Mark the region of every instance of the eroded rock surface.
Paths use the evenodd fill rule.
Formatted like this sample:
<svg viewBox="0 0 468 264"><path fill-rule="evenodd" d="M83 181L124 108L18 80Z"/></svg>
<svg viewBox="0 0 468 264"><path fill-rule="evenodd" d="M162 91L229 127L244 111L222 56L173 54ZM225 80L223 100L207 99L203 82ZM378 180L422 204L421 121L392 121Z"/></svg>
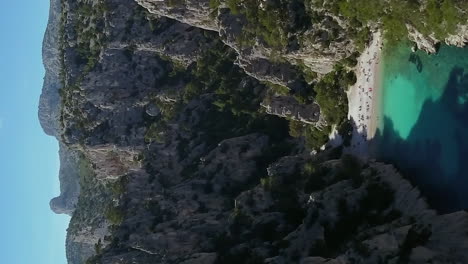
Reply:
<svg viewBox="0 0 468 264"><path fill-rule="evenodd" d="M290 21L283 21L292 25L303 23L304 9L311 9L319 14L314 19L318 19L304 31L295 33L290 36L282 36L282 38L288 38L287 43L280 51L275 51L276 47L273 47L261 39L254 39L244 40L244 33L247 29L249 23L257 23L252 21L248 21L249 17L228 9L229 1L170 1L148 0L137 0L137 2L152 13L162 16L169 17L190 25L218 32L224 42L238 51L239 57L247 72L258 75L261 73L254 71L255 67L249 66L259 63L255 61L275 56L279 56L293 64L303 63L313 71L324 74L330 72L336 62L350 55L355 49L355 45L348 37L349 25L326 12L311 5L306 7L302 1L290 1L293 3L285 6L286 10L281 11L288 15ZM259 6L275 5L272 2L266 1ZM249 45L242 45L243 41L248 41ZM255 8L258 8L258 3L255 3Z"/></svg>
<svg viewBox="0 0 468 264"><path fill-rule="evenodd" d="M412 25L407 25L409 36L408 34L409 39L415 43L417 48L425 51L429 53L437 53L437 45L444 43L448 45L454 46L462 48L468 44L468 25L458 25L457 27L456 34L451 34L444 39L438 39L432 34L428 36L423 34L416 29Z"/></svg>
<svg viewBox="0 0 468 264"><path fill-rule="evenodd" d="M320 122L323 122L320 117L320 107L316 104L312 104L308 105L300 104L295 98L287 96L276 96L271 98L270 98L262 103L262 107L266 108L267 113L294 120L309 124L313 124L319 126L321 126Z"/></svg>

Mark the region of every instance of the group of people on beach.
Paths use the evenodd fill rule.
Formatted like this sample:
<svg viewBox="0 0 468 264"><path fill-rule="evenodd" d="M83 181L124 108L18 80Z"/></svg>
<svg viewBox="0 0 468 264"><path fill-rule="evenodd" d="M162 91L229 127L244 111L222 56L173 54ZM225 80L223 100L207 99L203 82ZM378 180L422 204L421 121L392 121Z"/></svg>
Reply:
<svg viewBox="0 0 468 264"><path fill-rule="evenodd" d="M350 94L350 115L354 120L356 128L353 133L353 138L351 144L351 148L352 152L363 156L367 156L369 151L367 142L372 129L374 129L374 119L378 120L372 113L374 107L373 102L375 94L374 94L379 88L376 84L376 76L380 60L379 56L382 49L381 32L376 32L373 37L373 41L366 49L359 59L357 67L357 81Z"/></svg>
<svg viewBox="0 0 468 264"><path fill-rule="evenodd" d="M373 87L374 83L374 67L380 63L378 60L378 51L375 51L369 59L365 63L369 66L360 65L360 73L365 79L365 83L358 84L358 94L359 100L358 115L358 119L356 120L356 124L359 129L362 129L361 136L362 134L363 139L366 139L368 126L371 119L371 112L373 93L375 91L379 88ZM367 56L371 55L370 51L367 51ZM382 49L381 45L378 46L380 51Z"/></svg>

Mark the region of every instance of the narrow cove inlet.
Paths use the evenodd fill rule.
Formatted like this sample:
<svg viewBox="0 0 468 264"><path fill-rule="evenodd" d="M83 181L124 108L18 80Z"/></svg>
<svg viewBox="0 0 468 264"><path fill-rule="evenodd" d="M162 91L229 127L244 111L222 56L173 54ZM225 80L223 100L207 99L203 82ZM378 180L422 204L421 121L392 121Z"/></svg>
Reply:
<svg viewBox="0 0 468 264"><path fill-rule="evenodd" d="M409 45L402 44L392 49L386 48L383 58L381 85L382 90L378 112L378 127L373 140L374 154L379 160L393 163L419 187L428 198L429 202L440 211L447 212L468 208L468 164L466 160L468 156L468 103L468 49L451 47L442 45L436 54L429 55L422 51L412 52Z"/></svg>

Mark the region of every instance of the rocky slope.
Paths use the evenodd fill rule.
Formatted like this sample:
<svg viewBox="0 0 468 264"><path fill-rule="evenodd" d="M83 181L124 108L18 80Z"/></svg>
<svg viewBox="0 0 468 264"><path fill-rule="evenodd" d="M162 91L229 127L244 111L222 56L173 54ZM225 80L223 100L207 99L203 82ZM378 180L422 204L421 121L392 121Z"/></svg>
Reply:
<svg viewBox="0 0 468 264"><path fill-rule="evenodd" d="M217 32L224 43L236 50L239 55L239 65L249 74L261 78L267 78L284 65L274 62L283 60L293 64L304 64L313 71L324 74L331 71L336 62L350 55L355 49L355 45L349 37L351 29L349 24L326 11L298 0L292 1L265 1L258 3L254 1L243 3L246 9L254 13L244 12L244 8L233 8L237 1L215 1L209 0L195 1L191 0L182 1L137 0L137 2L154 14L171 18L193 26ZM287 78L280 79L276 82L283 85L292 80ZM303 23L309 19L314 22ZM271 60L272 56L278 58ZM284 22L279 20L285 18Z"/></svg>
<svg viewBox="0 0 468 264"><path fill-rule="evenodd" d="M442 43L453 46L462 47L466 46L468 42L468 25L458 25L457 27L456 34L451 34L441 40L433 35L424 35L411 25L407 25L408 30L409 34L408 36L410 40L414 42L416 47L425 51L429 53L437 53L437 47Z"/></svg>
<svg viewBox="0 0 468 264"><path fill-rule="evenodd" d="M59 139L61 163L60 173L61 195L50 202L52 211L72 215L67 237L67 257L70 264L91 263L356 263L454 263L467 261L466 227L468 216L463 212L440 216L428 207L420 193L390 166L373 162L364 164L351 156L341 156L341 148L327 149L311 156L327 141L331 125L338 125L341 134L346 136L345 89L353 80L352 68L357 42L351 35L356 34L349 21L317 5L303 6L309 1L291 1L281 7L295 25L294 30L270 21L271 16L283 17L265 0L265 7L257 13L261 20L251 23L252 15L229 5L230 1L68 0L52 0L50 18L43 49L46 75L38 114L45 132ZM301 22L312 13L317 16L312 26ZM258 21L263 28L252 28ZM259 30L268 30L257 38ZM278 25L280 32L270 31ZM297 6L307 11L304 15Z"/></svg>

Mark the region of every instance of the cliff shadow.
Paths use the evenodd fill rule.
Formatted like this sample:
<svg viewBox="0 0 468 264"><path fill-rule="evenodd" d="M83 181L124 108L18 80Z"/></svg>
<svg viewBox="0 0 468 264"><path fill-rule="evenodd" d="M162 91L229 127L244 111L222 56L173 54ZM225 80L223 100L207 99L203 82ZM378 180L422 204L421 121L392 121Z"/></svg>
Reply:
<svg viewBox="0 0 468 264"><path fill-rule="evenodd" d="M451 73L442 96L436 101L428 100L424 103L418 119L407 138L402 138L396 129L392 120L384 116L384 127L377 131L372 143L376 146L377 150L375 154L377 159L385 162L392 163L414 184L420 188L422 192L428 199L429 204L442 213L446 213L468 208L468 114L468 95L468 73L461 68L454 68Z"/></svg>

